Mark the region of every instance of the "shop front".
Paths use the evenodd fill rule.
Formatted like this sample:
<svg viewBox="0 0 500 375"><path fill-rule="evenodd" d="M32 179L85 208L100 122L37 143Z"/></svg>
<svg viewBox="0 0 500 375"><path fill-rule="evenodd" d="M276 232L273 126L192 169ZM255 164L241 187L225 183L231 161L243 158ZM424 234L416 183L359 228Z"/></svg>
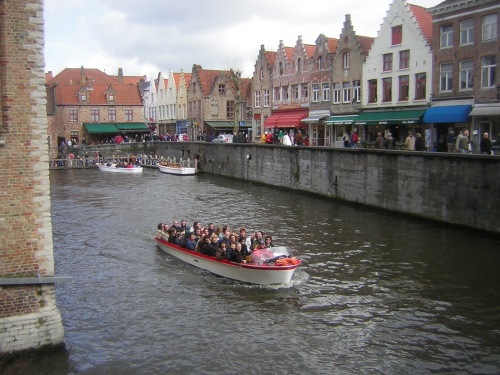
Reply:
<svg viewBox="0 0 500 375"><path fill-rule="evenodd" d="M332 142L331 127L327 125L325 121L330 117L330 112L327 110L318 110L314 111L310 111L308 116L300 121L308 126L304 130L304 137L309 139L309 146L323 146L330 147Z"/></svg>
<svg viewBox="0 0 500 375"><path fill-rule="evenodd" d="M305 139L305 143L309 142L310 144L309 134L307 134L308 124L301 121L308 116L308 109L295 109L293 110L283 110L273 111L271 115L265 121L265 131L275 133L281 131L288 131L293 144L296 132L300 129L302 132Z"/></svg>
<svg viewBox="0 0 500 375"><path fill-rule="evenodd" d="M485 132L489 134L489 138L492 144L493 151L495 155L500 155L500 103L492 103L490 104L475 104L470 114L472 119L473 129L471 133L471 139L474 144L478 145ZM479 152L477 147L475 151Z"/></svg>
<svg viewBox="0 0 500 375"><path fill-rule="evenodd" d="M352 114L350 115L343 115L333 116L329 117L326 121L327 126L331 128L330 132L332 139L331 146L334 148L340 148L344 147L343 134L350 134L354 131L359 133L358 127L354 124L358 117L358 114Z"/></svg>

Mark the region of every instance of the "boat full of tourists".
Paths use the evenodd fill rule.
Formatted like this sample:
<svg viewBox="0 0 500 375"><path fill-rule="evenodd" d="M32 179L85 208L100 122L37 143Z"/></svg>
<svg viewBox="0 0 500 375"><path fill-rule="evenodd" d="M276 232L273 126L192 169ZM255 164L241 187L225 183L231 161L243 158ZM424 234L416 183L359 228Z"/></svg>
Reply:
<svg viewBox="0 0 500 375"><path fill-rule="evenodd" d="M99 171L111 172L120 173L142 173L144 168L138 165L117 163L97 163L97 168L98 167Z"/></svg>
<svg viewBox="0 0 500 375"><path fill-rule="evenodd" d="M296 257L292 257L291 252L285 247L278 246L270 248L267 256L259 256L257 250L252 253L252 260L247 262L238 263L225 259L218 259L214 256L206 255L177 245L169 242L160 236L156 236L155 240L158 247L167 253L185 262L220 276L239 281L248 283L264 285L279 284L286 284L290 282L295 271L301 263L300 259Z"/></svg>
<svg viewBox="0 0 500 375"><path fill-rule="evenodd" d="M185 166L184 164L180 163L163 162L158 164L158 167L161 172L169 174L180 175L192 175L196 174L196 167Z"/></svg>

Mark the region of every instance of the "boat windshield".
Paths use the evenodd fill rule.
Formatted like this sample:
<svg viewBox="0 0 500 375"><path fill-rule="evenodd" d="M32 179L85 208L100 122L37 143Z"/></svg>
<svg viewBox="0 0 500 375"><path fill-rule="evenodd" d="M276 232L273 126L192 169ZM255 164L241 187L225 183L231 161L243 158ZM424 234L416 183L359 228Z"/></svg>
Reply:
<svg viewBox="0 0 500 375"><path fill-rule="evenodd" d="M258 264L262 264L276 259L283 256L287 257L291 256L291 251L286 248L287 247L281 246L277 246L270 249L266 248L262 249L256 249L252 251L252 255L254 262Z"/></svg>

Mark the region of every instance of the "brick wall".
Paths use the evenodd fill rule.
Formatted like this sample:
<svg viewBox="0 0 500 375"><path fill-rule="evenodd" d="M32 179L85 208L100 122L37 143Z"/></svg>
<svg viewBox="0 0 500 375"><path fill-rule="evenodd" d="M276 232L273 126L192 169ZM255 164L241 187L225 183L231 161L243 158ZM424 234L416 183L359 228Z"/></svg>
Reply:
<svg viewBox="0 0 500 375"><path fill-rule="evenodd" d="M0 243L0 278L49 277L54 275L54 267L49 187L46 102L43 47L44 41L43 16L43 0L5 0L0 3L0 15L2 26L0 36L3 48L0 52L1 70L2 142L0 153L2 164L0 171L0 232L2 236ZM0 342L0 352L38 348L42 346L62 344L63 339L61 317L55 305L54 284L42 286L25 285L13 286L0 285L0 330L2 334Z"/></svg>

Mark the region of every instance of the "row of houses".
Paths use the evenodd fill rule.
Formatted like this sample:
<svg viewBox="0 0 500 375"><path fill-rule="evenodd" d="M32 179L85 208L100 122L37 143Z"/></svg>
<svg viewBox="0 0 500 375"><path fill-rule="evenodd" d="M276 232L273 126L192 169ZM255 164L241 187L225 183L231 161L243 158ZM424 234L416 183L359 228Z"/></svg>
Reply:
<svg viewBox="0 0 500 375"><path fill-rule="evenodd" d="M261 45L252 78L243 78L237 68L226 70L208 70L194 63L191 73L170 71L165 78L160 72L156 78L137 77L109 76L95 69L66 69L55 77L47 76L48 108L50 129L59 144L61 138L103 140L118 132L125 132L136 138L145 132L185 134L194 139L200 134L212 134L240 132L247 135L250 142L260 141L262 133L287 129L292 135L300 129L312 146L342 147L342 134L357 132L363 142L369 144L379 132L386 136L389 132L401 142L409 131L422 133L428 150L444 151L446 135L451 131L457 132L464 128L469 129L473 143L478 144L483 131L490 133L493 141L500 139L500 82L495 70L500 54L498 30L500 3L495 0L446 0L428 9L399 0L393 0L376 37L357 35L350 16L346 15L342 30L337 39L320 34L314 44L306 44L299 35L294 47L287 47L281 40L276 51L268 51Z"/></svg>

